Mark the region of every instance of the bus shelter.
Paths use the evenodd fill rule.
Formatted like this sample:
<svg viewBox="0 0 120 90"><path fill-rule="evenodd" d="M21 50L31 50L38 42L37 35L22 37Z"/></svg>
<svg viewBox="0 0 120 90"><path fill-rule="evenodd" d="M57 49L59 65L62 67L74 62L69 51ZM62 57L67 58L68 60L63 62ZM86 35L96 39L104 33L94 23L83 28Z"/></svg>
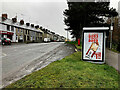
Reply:
<svg viewBox="0 0 120 90"><path fill-rule="evenodd" d="M82 60L85 61L97 63L104 63L105 61L105 47L106 35L106 31L110 30L109 29L109 27L84 27L83 29L83 33L82 48Z"/></svg>

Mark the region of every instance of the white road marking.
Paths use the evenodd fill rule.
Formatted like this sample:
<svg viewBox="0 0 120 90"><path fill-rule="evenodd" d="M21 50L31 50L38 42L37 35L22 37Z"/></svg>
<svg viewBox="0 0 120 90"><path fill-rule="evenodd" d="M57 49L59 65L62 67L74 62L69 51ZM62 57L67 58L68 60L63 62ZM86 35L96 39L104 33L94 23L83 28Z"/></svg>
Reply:
<svg viewBox="0 0 120 90"><path fill-rule="evenodd" d="M4 53L3 54L2 52L2 57L4 57L8 55Z"/></svg>
<svg viewBox="0 0 120 90"><path fill-rule="evenodd" d="M7 56L7 54L3 53L0 55L0 58Z"/></svg>

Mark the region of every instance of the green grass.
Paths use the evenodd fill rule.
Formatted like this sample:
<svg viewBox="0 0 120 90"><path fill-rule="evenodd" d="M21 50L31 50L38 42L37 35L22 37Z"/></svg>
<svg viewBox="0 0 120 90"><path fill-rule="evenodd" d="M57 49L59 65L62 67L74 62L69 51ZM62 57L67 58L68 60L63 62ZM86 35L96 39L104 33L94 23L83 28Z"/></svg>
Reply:
<svg viewBox="0 0 120 90"><path fill-rule="evenodd" d="M66 43L70 44L74 44L74 45L78 43L77 41L67 41Z"/></svg>
<svg viewBox="0 0 120 90"><path fill-rule="evenodd" d="M76 48L82 50L82 45L81 43L79 47L78 44L75 44Z"/></svg>
<svg viewBox="0 0 120 90"><path fill-rule="evenodd" d="M76 41L69 41L71 42L66 42L67 44L71 44L75 45L77 49L81 49L82 51L82 43L81 41L80 46L78 46L78 42Z"/></svg>
<svg viewBox="0 0 120 90"><path fill-rule="evenodd" d="M102 65L85 62L81 60L81 52L77 52L73 54L64 58L64 59L57 61L54 62L50 64L46 67L38 71L34 72L31 74L6 87L7 88L118 88L118 72L112 67L105 64L102 64Z"/></svg>
<svg viewBox="0 0 120 90"><path fill-rule="evenodd" d="M111 49L113 52L120 53L119 51L117 51L118 44L114 43L112 43L112 49Z"/></svg>
<svg viewBox="0 0 120 90"><path fill-rule="evenodd" d="M120 53L120 52L112 48L113 49L108 49L116 53Z"/></svg>
<svg viewBox="0 0 120 90"><path fill-rule="evenodd" d="M117 50L118 45L119 47L118 43L112 42L112 49L110 49L110 46L107 46L108 49L116 53L120 53L119 50ZM109 40L107 43L110 44Z"/></svg>

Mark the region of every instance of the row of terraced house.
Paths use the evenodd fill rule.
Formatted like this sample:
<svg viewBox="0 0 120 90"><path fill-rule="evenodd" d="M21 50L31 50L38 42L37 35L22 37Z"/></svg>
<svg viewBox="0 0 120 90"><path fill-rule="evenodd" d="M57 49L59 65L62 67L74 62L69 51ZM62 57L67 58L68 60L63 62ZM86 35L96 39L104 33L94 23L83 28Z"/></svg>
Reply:
<svg viewBox="0 0 120 90"><path fill-rule="evenodd" d="M24 20L20 20L20 22L17 22L17 17L10 19L8 19L8 15L6 14L2 14L2 16L0 18L0 37L7 38L11 39L12 42L43 42L44 40L44 38L49 38L50 41L64 41L65 39L65 37L59 35L54 33L55 32L52 32L48 30L46 32L46 29L40 29L39 25L34 26L36 25L33 24L27 23L25 25Z"/></svg>

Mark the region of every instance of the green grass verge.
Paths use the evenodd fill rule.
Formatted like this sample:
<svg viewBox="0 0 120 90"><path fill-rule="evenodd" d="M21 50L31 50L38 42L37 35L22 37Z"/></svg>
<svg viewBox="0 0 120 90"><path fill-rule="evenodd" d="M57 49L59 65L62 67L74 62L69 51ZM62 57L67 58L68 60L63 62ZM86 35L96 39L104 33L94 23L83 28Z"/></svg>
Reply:
<svg viewBox="0 0 120 90"><path fill-rule="evenodd" d="M57 61L54 62L50 64L46 67L38 71L34 72L31 74L6 87L7 88L118 88L118 75L119 75L117 71L112 67L105 64L99 65L100 64L95 64L82 61L81 60L81 52L77 52L73 54L64 58L64 59Z"/></svg>
<svg viewBox="0 0 120 90"><path fill-rule="evenodd" d="M82 51L82 43L81 41L80 46L78 46L78 42L76 41L69 41L71 42L66 42L67 44L71 44L75 45L77 49L81 49Z"/></svg>
<svg viewBox="0 0 120 90"><path fill-rule="evenodd" d="M77 41L67 41L66 43L70 44L74 44L74 45L78 43Z"/></svg>
<svg viewBox="0 0 120 90"><path fill-rule="evenodd" d="M113 49L108 49L116 53L120 53L120 52L112 48Z"/></svg>
<svg viewBox="0 0 120 90"><path fill-rule="evenodd" d="M76 48L82 50L82 43L79 47L78 45L79 44L75 44Z"/></svg>

